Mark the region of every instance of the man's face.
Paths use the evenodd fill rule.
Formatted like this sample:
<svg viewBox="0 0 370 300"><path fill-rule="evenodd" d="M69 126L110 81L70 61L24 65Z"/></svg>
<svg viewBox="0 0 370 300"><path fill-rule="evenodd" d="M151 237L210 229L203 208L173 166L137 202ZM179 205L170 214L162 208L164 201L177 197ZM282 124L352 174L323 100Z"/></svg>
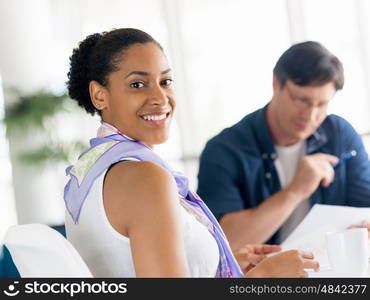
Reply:
<svg viewBox="0 0 370 300"><path fill-rule="evenodd" d="M319 86L298 86L289 79L282 88L276 77L274 81L273 87L274 93L271 103L271 114L273 122L270 124L271 130L276 140L275 142L280 145L285 146L291 145L306 139L315 132L327 116L327 110L329 102L336 92L333 81Z"/></svg>

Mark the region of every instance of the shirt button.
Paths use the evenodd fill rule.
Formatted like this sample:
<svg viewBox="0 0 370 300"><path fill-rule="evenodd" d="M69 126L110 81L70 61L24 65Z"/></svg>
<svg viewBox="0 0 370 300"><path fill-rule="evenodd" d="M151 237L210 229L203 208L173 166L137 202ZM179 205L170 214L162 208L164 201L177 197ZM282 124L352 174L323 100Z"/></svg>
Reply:
<svg viewBox="0 0 370 300"><path fill-rule="evenodd" d="M273 159L273 160L277 158L277 154L275 153L271 153L271 159Z"/></svg>
<svg viewBox="0 0 370 300"><path fill-rule="evenodd" d="M262 155L262 159L267 159L268 158L268 154L267 153L263 153Z"/></svg>
<svg viewBox="0 0 370 300"><path fill-rule="evenodd" d="M266 174L265 172L265 176L267 179L271 179L271 174L272 173L268 172Z"/></svg>

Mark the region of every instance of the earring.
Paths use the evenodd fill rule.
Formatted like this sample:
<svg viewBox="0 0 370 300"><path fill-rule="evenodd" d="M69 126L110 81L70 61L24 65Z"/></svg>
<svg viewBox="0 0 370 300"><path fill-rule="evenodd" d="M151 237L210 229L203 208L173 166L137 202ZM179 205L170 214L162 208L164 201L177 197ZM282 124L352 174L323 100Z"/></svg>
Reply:
<svg viewBox="0 0 370 300"><path fill-rule="evenodd" d="M100 104L96 103L95 102L95 106L98 108L102 107L101 106Z"/></svg>

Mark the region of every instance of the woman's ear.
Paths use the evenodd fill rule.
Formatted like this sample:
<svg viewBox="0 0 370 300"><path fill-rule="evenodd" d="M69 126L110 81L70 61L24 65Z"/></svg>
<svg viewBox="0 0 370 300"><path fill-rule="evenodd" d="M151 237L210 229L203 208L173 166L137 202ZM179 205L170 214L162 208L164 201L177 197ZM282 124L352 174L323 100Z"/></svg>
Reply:
<svg viewBox="0 0 370 300"><path fill-rule="evenodd" d="M92 80L89 85L89 91L91 100L95 108L101 111L107 108L109 103L108 102L108 98L107 91L106 87L105 87L96 81Z"/></svg>

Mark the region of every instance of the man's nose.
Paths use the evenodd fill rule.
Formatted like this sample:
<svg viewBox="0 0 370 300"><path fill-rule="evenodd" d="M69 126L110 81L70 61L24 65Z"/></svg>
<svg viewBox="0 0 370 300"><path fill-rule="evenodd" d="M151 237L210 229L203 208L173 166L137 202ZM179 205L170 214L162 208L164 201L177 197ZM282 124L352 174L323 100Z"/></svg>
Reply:
<svg viewBox="0 0 370 300"><path fill-rule="evenodd" d="M312 105L304 109L303 114L302 114L305 121L312 121L316 120L317 116L318 116L319 110L317 107Z"/></svg>

